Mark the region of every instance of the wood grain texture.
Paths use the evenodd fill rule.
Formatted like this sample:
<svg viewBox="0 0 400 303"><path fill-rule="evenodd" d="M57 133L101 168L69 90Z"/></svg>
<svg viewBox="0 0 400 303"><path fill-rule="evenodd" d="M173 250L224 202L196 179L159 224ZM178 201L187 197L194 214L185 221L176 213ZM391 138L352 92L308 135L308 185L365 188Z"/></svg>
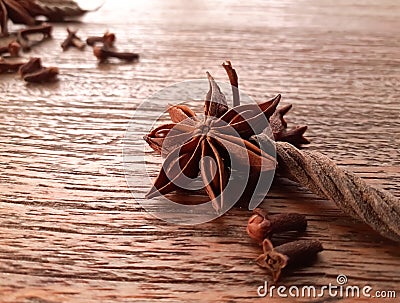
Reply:
<svg viewBox="0 0 400 303"><path fill-rule="evenodd" d="M245 228L250 212L245 209L234 209L215 221L195 226L176 226L156 219L144 211L133 197L125 181L122 152L125 130L137 107L154 92L178 81L204 78L206 69L223 82L226 78L221 62L230 58L238 72L242 89L259 102L282 92L284 104L292 103L294 107L287 117L291 125L309 124L308 136L313 143L307 149L320 151L373 184L400 196L400 37L398 33L400 5L397 1L316 1L308 0L226 2L222 1L193 2L153 0L122 3L109 0L100 11L88 15L79 23L72 23L82 37L102 33L108 29L116 33L118 47L141 53L140 63L98 65L90 49L62 51L60 45L66 35L65 24L55 24L54 38L24 56L41 56L44 65L60 67L60 82L49 85L27 85L15 75L0 75L0 302L214 302L257 302L257 288L269 277L253 261L262 250L247 237ZM370 285L376 290L395 290L400 297L400 253L398 244L385 240L363 225L342 214L332 203L320 199L286 180L278 180L262 205L271 213L300 212L309 218L309 228L300 238L321 240L326 249L312 267L297 269L282 279L284 285L325 285L336 282L337 275L346 274L350 285ZM141 154L143 146L141 138L154 122L143 116L137 118L137 152ZM159 159L155 157L148 163L153 177L158 169ZM289 301L322 302L326 299L294 299ZM133 191L147 191L142 182ZM276 237L277 243L291 237ZM375 301L363 298L359 302ZM281 301L270 297L269 302ZM340 301L332 297L329 302Z"/></svg>

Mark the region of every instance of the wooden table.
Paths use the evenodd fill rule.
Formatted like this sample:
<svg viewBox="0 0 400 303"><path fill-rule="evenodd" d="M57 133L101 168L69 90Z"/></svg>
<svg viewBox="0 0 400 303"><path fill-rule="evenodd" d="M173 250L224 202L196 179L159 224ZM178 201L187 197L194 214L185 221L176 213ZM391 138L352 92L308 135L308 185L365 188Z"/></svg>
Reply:
<svg viewBox="0 0 400 303"><path fill-rule="evenodd" d="M196 226L180 226L166 223L147 214L132 196L124 177L122 150L124 134L136 107L155 91L179 81L204 78L207 69L219 80L226 81L226 76L220 65L226 58L231 60L239 74L241 88L259 102L282 92L284 104L292 103L294 107L288 116L289 125L309 125L307 134L312 143L307 149L320 151L335 160L340 166L355 172L370 183L400 196L400 36L399 1L310 1L250 1L231 3L227 1L154 1L110 2L98 11L69 26L77 28L82 37L102 33L108 29L116 33L118 46L122 49L137 51L142 55L139 63L98 65L89 48L82 52L74 49L62 53L60 44L66 35L65 24L55 24L54 38L23 57L40 56L45 64L58 66L61 72L58 83L47 85L27 85L15 75L0 75L0 302L7 302L211 302L257 302L257 289L269 276L253 262L261 249L246 236L245 228L250 211L234 208L218 220ZM292 211L305 214L309 220L308 230L301 238L318 238L326 248L313 266L296 270L282 279L282 285L315 286L334 284L339 273L347 276L349 285L360 286L370 285L375 290L396 290L397 298L379 302L397 302L400 292L400 245L384 239L368 228L344 215L331 202L320 199L292 183L284 181L273 186L262 206L272 213ZM139 141L152 122L143 117L137 119ZM298 298L285 301L336 301L340 298ZM159 166L154 162L151 167L154 175ZM358 301L371 302L375 300L363 298ZM136 190L146 190L139 183Z"/></svg>

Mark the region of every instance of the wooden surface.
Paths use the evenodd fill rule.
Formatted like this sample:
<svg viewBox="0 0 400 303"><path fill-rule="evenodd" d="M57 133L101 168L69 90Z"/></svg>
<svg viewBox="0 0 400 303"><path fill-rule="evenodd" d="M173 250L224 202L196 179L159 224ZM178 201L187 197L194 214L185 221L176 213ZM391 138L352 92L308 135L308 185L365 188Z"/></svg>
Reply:
<svg viewBox="0 0 400 303"><path fill-rule="evenodd" d="M368 182L400 196L400 36L399 1L326 1L304 0L242 2L160 1L107 2L102 9L83 18L81 23L72 23L82 37L102 33L107 29L116 33L119 48L141 52L140 63L98 66L89 48L83 52L72 50L63 53L59 45L66 36L65 24L55 25L54 39L23 56L41 56L45 65L56 65L61 69L60 82L49 85L27 85L15 75L0 75L0 302L189 302L255 302L258 287L268 279L266 272L256 266L254 260L261 251L246 235L245 228L250 212L245 209L234 209L215 221L197 226L177 226L163 222L146 213L133 198L124 178L122 150L124 134L136 107L155 91L178 81L203 78L207 69L218 79L225 81L226 77L220 65L225 59L231 59L239 75L242 89L259 102L282 92L284 104L292 103L294 107L287 118L292 125L309 124L310 150L318 150L329 156L342 166L365 178ZM332 203L320 199L291 183L283 181L274 185L262 206L272 213L292 211L306 214L309 220L308 231L300 237L321 239L325 248L314 266L295 270L282 278L282 285L334 285L339 274L348 276L348 285L371 285L374 290L397 290L397 298L381 302L396 302L400 294L400 253L398 244L385 240L366 227L341 214ZM142 146L141 137L153 122L139 116L136 121L138 146ZM156 159L150 166L153 176L159 167ZM134 190L146 191L139 182ZM314 301L302 298L285 301Z"/></svg>

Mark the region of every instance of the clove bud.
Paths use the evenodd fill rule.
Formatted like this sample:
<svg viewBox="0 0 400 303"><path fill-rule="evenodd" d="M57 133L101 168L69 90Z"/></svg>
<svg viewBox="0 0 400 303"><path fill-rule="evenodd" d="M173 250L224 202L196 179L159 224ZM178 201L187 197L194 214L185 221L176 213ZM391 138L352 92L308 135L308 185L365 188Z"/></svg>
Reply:
<svg viewBox="0 0 400 303"><path fill-rule="evenodd" d="M0 47L0 55L7 53L9 53L11 57L17 57L19 54L20 48L21 50L21 45L16 41L12 41L6 46Z"/></svg>
<svg viewBox="0 0 400 303"><path fill-rule="evenodd" d="M89 37L86 39L86 43L90 46L95 46L96 43L103 43L104 47L108 49L110 49L114 47L114 43L116 39L116 37L114 33L111 33L107 31L108 32L105 32L103 36L93 36Z"/></svg>
<svg viewBox="0 0 400 303"><path fill-rule="evenodd" d="M19 31L18 30L17 39L18 43L19 43L24 51L29 51L32 47L37 45L52 37L51 36L52 30L52 26L45 23L44 24L36 26L31 26L26 28ZM37 40L38 39L32 39L32 35L33 36L39 35L37 34L41 35L41 38Z"/></svg>
<svg viewBox="0 0 400 303"><path fill-rule="evenodd" d="M138 59L140 54L128 52L120 52L109 50L104 47L94 47L93 49L93 53L99 60L99 62L104 62L108 60L109 58L113 57L122 60L130 62Z"/></svg>
<svg viewBox="0 0 400 303"><path fill-rule="evenodd" d="M263 242L263 249L264 253L259 256L256 260L257 264L261 267L269 270L275 283L279 280L283 269L289 266L298 266L305 265L315 258L317 254L323 250L321 242L317 240L299 240L283 244L274 248L270 240L266 239Z"/></svg>
<svg viewBox="0 0 400 303"><path fill-rule="evenodd" d="M42 69L42 65L41 60L40 58L34 57L35 58L31 58L28 62L24 64L20 67L19 72L20 76L23 77L28 74L31 73L35 72L41 69Z"/></svg>
<svg viewBox="0 0 400 303"><path fill-rule="evenodd" d="M20 67L19 72L24 81L29 82L36 83L49 82L53 82L57 80L57 76L59 73L59 69L56 67L43 67L40 58L31 58L29 61Z"/></svg>
<svg viewBox="0 0 400 303"><path fill-rule="evenodd" d="M265 238L270 238L273 234L280 233L288 231L305 231L307 226L307 221L305 216L301 214L295 213L286 213L268 216L266 211L260 208L253 209L253 214L248 221L247 230L248 235L259 243L261 244Z"/></svg>
<svg viewBox="0 0 400 303"><path fill-rule="evenodd" d="M0 74L5 73L13 73L17 72L24 63L11 63L3 61L0 61Z"/></svg>
<svg viewBox="0 0 400 303"><path fill-rule="evenodd" d="M35 72L29 74L24 77L23 80L27 82L36 83L49 82L53 82L57 80L57 76L59 73L59 69L56 67L43 67L43 68Z"/></svg>
<svg viewBox="0 0 400 303"><path fill-rule="evenodd" d="M85 44L76 34L77 34L77 30L74 31L68 28L67 29L68 35L61 45L61 46L64 52L65 51L70 47L75 47L79 49L79 50L83 50L84 49L86 45Z"/></svg>

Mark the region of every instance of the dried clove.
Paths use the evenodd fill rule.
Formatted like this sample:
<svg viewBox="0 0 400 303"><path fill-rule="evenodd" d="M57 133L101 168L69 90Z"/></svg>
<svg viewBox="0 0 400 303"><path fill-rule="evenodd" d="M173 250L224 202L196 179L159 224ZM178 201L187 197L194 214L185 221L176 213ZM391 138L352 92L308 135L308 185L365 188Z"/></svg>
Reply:
<svg viewBox="0 0 400 303"><path fill-rule="evenodd" d="M24 63L11 63L4 61L0 61L0 74L5 73L13 73L17 72Z"/></svg>
<svg viewBox="0 0 400 303"><path fill-rule="evenodd" d="M274 234L289 231L305 231L307 225L307 221L305 216L301 214L295 213L286 213L268 216L266 211L259 208L253 209L253 214L249 219L247 227L247 232L250 237L256 241L261 244L265 238L270 238Z"/></svg>
<svg viewBox="0 0 400 303"><path fill-rule="evenodd" d="M68 35L61 45L61 46L64 52L65 51L70 47L75 47L79 49L79 50L83 50L84 49L86 45L77 35L77 30L74 31L69 28L67 28Z"/></svg>
<svg viewBox="0 0 400 303"><path fill-rule="evenodd" d="M21 77L23 77L28 74L36 72L44 67L42 67L41 59L36 57L35 57L33 58L32 58L26 63L22 65L19 69L19 73Z"/></svg>
<svg viewBox="0 0 400 303"><path fill-rule="evenodd" d="M122 60L130 62L138 59L140 54L128 52L121 52L113 51L108 49L103 46L104 47L94 47L93 49L93 53L98 59L101 63L106 61L110 58L113 57Z"/></svg>
<svg viewBox="0 0 400 303"><path fill-rule="evenodd" d="M49 82L53 82L57 80L57 76L59 73L59 69L56 67L45 67L35 72L31 73L30 73L23 77L23 80L27 82L36 83Z"/></svg>
<svg viewBox="0 0 400 303"><path fill-rule="evenodd" d="M44 23L44 24L36 26L31 26L22 30L18 31L17 38L18 43L21 45L23 50L27 51L31 50L32 47L37 45L41 43L50 38L51 38L52 30L52 26ZM33 40L32 37L37 35L41 35L41 38L37 40Z"/></svg>
<svg viewBox="0 0 400 303"><path fill-rule="evenodd" d="M43 67L40 58L31 58L28 62L21 66L19 70L19 73L23 79L28 82L36 83L47 82L53 82L57 80L57 76L59 73L59 69L56 67Z"/></svg>
<svg viewBox="0 0 400 303"><path fill-rule="evenodd" d="M108 32L105 32L103 36L93 36L89 37L86 39L86 43L90 46L95 46L96 43L103 43L103 46L108 49L110 49L114 47L114 43L116 39L116 37L114 33L111 33L107 31Z"/></svg>
<svg viewBox="0 0 400 303"><path fill-rule="evenodd" d="M18 35L25 39L29 39L29 36L35 34L41 34L46 37L51 37L53 27L50 25L46 23L43 23L43 24L35 26L30 26L26 28L19 30Z"/></svg>
<svg viewBox="0 0 400 303"><path fill-rule="evenodd" d="M0 55L7 53L12 57L17 57L19 54L20 48L21 50L21 45L16 41L12 41L6 46L0 47Z"/></svg>
<svg viewBox="0 0 400 303"><path fill-rule="evenodd" d="M259 256L256 261L259 266L269 270L275 283L279 280L283 269L289 266L297 266L306 265L315 258L317 254L323 250L321 242L317 240L299 240L283 244L274 248L270 240L266 239L263 242L263 249L264 253Z"/></svg>

